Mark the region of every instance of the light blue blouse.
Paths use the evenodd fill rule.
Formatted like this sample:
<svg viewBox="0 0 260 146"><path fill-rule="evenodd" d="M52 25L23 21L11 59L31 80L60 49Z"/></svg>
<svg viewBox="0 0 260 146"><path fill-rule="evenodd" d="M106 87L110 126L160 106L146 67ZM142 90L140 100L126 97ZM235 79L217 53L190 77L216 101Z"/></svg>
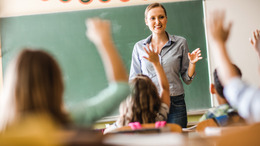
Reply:
<svg viewBox="0 0 260 146"><path fill-rule="evenodd" d="M188 68L189 64L188 53L189 52L187 43L185 38L178 36L174 35L170 35L167 33L169 39L162 49L159 55L159 59L162 66L166 74L170 87L170 94L171 96L175 96L180 95L184 93L184 89L180 77L180 75L182 79L186 84L190 84L195 75L195 74L190 78L188 75ZM137 74L142 74L146 75L150 77L157 87L160 93L160 90L158 81L155 70L150 62L144 58L142 57L147 55L143 48L144 47L151 42L152 35L149 36L149 37L136 43L133 50L131 66L129 80L133 79Z"/></svg>

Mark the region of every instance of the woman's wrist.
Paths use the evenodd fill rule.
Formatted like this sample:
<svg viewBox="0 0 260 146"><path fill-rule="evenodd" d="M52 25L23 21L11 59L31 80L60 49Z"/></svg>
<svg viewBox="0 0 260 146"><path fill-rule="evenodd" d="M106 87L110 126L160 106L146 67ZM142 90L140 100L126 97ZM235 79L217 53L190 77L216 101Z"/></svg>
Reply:
<svg viewBox="0 0 260 146"><path fill-rule="evenodd" d="M190 64L195 65L196 65L196 62L194 63L193 64L190 60Z"/></svg>

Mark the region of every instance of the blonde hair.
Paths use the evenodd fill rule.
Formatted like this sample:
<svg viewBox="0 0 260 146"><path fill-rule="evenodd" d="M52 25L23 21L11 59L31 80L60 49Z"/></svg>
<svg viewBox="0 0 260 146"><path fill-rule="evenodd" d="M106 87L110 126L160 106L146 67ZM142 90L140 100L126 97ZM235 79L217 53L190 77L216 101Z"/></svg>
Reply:
<svg viewBox="0 0 260 146"><path fill-rule="evenodd" d="M63 83L62 74L58 64L49 54L43 51L37 50L24 49L10 65L6 73L6 77L4 81L4 88L3 95L1 99L1 103L0 120L0 131L5 129L8 125L21 118L29 114L40 113L48 113L57 123L62 124L68 124L70 120L64 110L63 103L63 95L64 87Z"/></svg>
<svg viewBox="0 0 260 146"><path fill-rule="evenodd" d="M159 3L153 3L151 4L146 7L144 15L145 15L145 20L147 18L148 12L152 9L157 7L161 7L164 11L166 17L167 17L167 13L165 8L164 7L164 6Z"/></svg>

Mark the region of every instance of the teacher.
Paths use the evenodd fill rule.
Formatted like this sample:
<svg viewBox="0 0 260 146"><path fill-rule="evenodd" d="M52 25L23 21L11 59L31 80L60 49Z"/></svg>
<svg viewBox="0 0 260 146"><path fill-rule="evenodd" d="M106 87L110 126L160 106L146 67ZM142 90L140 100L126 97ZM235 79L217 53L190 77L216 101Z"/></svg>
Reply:
<svg viewBox="0 0 260 146"><path fill-rule="evenodd" d="M153 3L146 7L145 14L145 22L148 27L152 33L151 35L135 44L132 55L132 58L129 81L139 74L143 74L149 76L155 84L159 90L159 85L155 70L150 62L143 58L146 54L144 48L147 44L151 46L152 49L159 48L159 56L160 62L167 76L169 82L170 88L170 96L171 100L170 109L167 122L170 123L175 123L180 125L184 128L187 127L187 115L186 106L184 98L184 90L180 76L186 84L190 84L195 76L195 72L196 62L202 58L200 49L198 48L191 53L189 53L188 46L185 38L175 35L171 35L165 31L167 23L167 14L165 9L162 4L157 3Z"/></svg>

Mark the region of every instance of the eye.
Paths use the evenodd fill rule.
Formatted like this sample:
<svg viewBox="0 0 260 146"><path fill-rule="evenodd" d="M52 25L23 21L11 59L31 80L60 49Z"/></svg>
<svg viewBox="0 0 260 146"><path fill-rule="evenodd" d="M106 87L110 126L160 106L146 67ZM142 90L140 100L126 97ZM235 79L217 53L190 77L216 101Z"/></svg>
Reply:
<svg viewBox="0 0 260 146"><path fill-rule="evenodd" d="M163 19L165 18L165 16L161 16L158 18Z"/></svg>
<svg viewBox="0 0 260 146"><path fill-rule="evenodd" d="M151 17L150 20L155 20L155 17Z"/></svg>

